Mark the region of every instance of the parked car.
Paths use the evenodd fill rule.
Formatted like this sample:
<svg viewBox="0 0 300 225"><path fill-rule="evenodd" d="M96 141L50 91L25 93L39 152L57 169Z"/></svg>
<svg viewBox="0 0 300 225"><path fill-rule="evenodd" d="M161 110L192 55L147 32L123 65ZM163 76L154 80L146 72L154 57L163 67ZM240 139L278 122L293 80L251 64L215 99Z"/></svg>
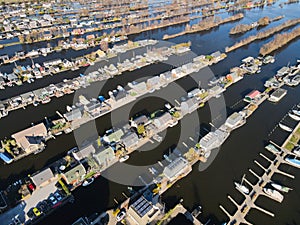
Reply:
<svg viewBox="0 0 300 225"><path fill-rule="evenodd" d="M51 194L49 198L48 198L52 205L54 205L58 203L57 199L55 198L53 194Z"/></svg>
<svg viewBox="0 0 300 225"><path fill-rule="evenodd" d="M27 216L30 218L32 218L36 215L33 213L33 208L32 208L27 212Z"/></svg>
<svg viewBox="0 0 300 225"><path fill-rule="evenodd" d="M40 216L41 214L41 213L38 208L34 207L36 208L33 208L33 212L36 216Z"/></svg>
<svg viewBox="0 0 300 225"><path fill-rule="evenodd" d="M119 212L116 218L117 221L119 222L123 220L126 214L126 212L124 211L120 211L122 212Z"/></svg>
<svg viewBox="0 0 300 225"><path fill-rule="evenodd" d="M28 187L32 193L35 189L35 187L33 183L30 183L29 182Z"/></svg>
<svg viewBox="0 0 300 225"><path fill-rule="evenodd" d="M62 200L62 198L61 194L60 194L57 192L55 192L54 195L57 200L60 201Z"/></svg>

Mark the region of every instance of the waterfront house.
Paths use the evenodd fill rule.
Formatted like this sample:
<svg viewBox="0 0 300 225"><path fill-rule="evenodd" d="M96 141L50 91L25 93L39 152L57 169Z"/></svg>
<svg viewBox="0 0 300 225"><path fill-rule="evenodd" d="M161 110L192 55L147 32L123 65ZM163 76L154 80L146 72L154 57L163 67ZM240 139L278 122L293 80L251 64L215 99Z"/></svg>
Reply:
<svg viewBox="0 0 300 225"><path fill-rule="evenodd" d="M5 55L1 55L0 58L0 64L4 63L8 63L9 61L9 57L6 53Z"/></svg>
<svg viewBox="0 0 300 225"><path fill-rule="evenodd" d="M214 61L217 62L221 60L222 60L222 55L220 51L217 51L211 54L211 56L212 56Z"/></svg>
<svg viewBox="0 0 300 225"><path fill-rule="evenodd" d="M77 109L74 109L70 112L65 113L64 116L66 119L66 120L70 122L76 120L81 119L83 114L81 110L79 108L75 108Z"/></svg>
<svg viewBox="0 0 300 225"><path fill-rule="evenodd" d="M11 83L16 82L19 80L16 74L14 73L9 73L11 74L7 74L6 79L9 80L7 81Z"/></svg>
<svg viewBox="0 0 300 225"><path fill-rule="evenodd" d="M139 143L139 139L137 134L135 133L130 133L125 135L121 138L120 143L121 141L124 145L126 149L131 148L135 146Z"/></svg>
<svg viewBox="0 0 300 225"><path fill-rule="evenodd" d="M158 216L161 212L160 209L164 208L162 207L158 207L160 204L158 202L159 195L158 195L153 196L153 194L148 192L146 192L138 198L130 205L127 214L130 215L126 217L126 220L128 220L129 224L135 225L146 224L152 224L152 223Z"/></svg>
<svg viewBox="0 0 300 225"><path fill-rule="evenodd" d="M62 63L63 67L67 68L71 68L73 66L72 62L68 61L70 60L64 59Z"/></svg>
<svg viewBox="0 0 300 225"><path fill-rule="evenodd" d="M84 178L86 174L86 170L84 166L80 163L77 164L77 165L71 168L69 168L67 167L65 171L61 174L63 179L65 180L67 184L75 185L77 183L81 182Z"/></svg>
<svg viewBox="0 0 300 225"><path fill-rule="evenodd" d="M1 75L0 78L0 86L1 86L5 85L5 81L3 77Z"/></svg>
<svg viewBox="0 0 300 225"><path fill-rule="evenodd" d="M171 71L167 71L167 72L160 74L160 79L166 81L166 82L170 82L170 81L175 78L177 77L173 75Z"/></svg>
<svg viewBox="0 0 300 225"><path fill-rule="evenodd" d="M113 149L110 146L106 148L102 148L96 151L93 155L94 158L98 164L101 168L104 167L108 166L110 162L114 160L115 158L115 154Z"/></svg>
<svg viewBox="0 0 300 225"><path fill-rule="evenodd" d="M108 135L105 135L103 138L104 141L109 144L110 143L114 142L118 142L122 139L121 138L124 134L123 130L119 129L117 130L112 133Z"/></svg>
<svg viewBox="0 0 300 225"><path fill-rule="evenodd" d="M179 68L172 69L172 72L171 70L173 77L180 77L184 75L184 74L181 67L177 67Z"/></svg>
<svg viewBox="0 0 300 225"><path fill-rule="evenodd" d="M180 109L180 110L183 116L184 115L190 113L191 113L195 110L197 109L198 105L198 103L196 99L195 98L191 98L185 101L181 102Z"/></svg>
<svg viewBox="0 0 300 225"><path fill-rule="evenodd" d="M244 118L242 114L237 112L235 112L229 116L226 120L225 125L230 128L232 129L242 122Z"/></svg>
<svg viewBox="0 0 300 225"><path fill-rule="evenodd" d="M209 89L209 93L212 95L217 95L223 92L225 90L223 88L217 85Z"/></svg>
<svg viewBox="0 0 300 225"><path fill-rule="evenodd" d="M244 101L248 102L252 102L258 100L261 96L261 92L258 91L258 90L254 90L252 91L248 94L245 96Z"/></svg>
<svg viewBox="0 0 300 225"><path fill-rule="evenodd" d="M143 116L140 116L130 121L131 122L131 126L133 127L137 127L137 126L142 124L145 125L149 123L150 122L148 118L148 117L145 116L145 115L141 115Z"/></svg>
<svg viewBox="0 0 300 225"><path fill-rule="evenodd" d="M148 79L146 83L147 83L147 87L149 90L158 88L160 85L160 80L159 76L155 76L153 77Z"/></svg>
<svg viewBox="0 0 300 225"><path fill-rule="evenodd" d="M244 76L239 76L237 72L233 72L227 75L226 76L227 80L229 80L233 82L234 83L242 79L243 77Z"/></svg>
<svg viewBox="0 0 300 225"><path fill-rule="evenodd" d="M51 25L51 21L46 20L42 19L38 21L41 27L51 26L49 25Z"/></svg>
<svg viewBox="0 0 300 225"><path fill-rule="evenodd" d="M190 74L196 71L195 67L194 69L195 65L193 63L190 63L182 65L182 71L183 71L188 74Z"/></svg>
<svg viewBox="0 0 300 225"><path fill-rule="evenodd" d="M119 72L115 65L111 64L110 63L109 67L105 66L104 69L105 72L111 76L114 76L118 74Z"/></svg>
<svg viewBox="0 0 300 225"><path fill-rule="evenodd" d="M54 175L51 169L49 168L46 169L31 176L30 177L32 181L35 185L37 189L40 188L47 186L52 180L54 177Z"/></svg>
<svg viewBox="0 0 300 225"><path fill-rule="evenodd" d="M34 98L34 96L33 92L28 92L20 95L22 99L23 104L24 103L29 103L33 102Z"/></svg>
<svg viewBox="0 0 300 225"><path fill-rule="evenodd" d="M119 101L123 99L127 96L127 92L126 91L123 87L119 86L118 87L116 90L110 91L108 92L110 93L108 93L111 99L115 101Z"/></svg>
<svg viewBox="0 0 300 225"><path fill-rule="evenodd" d="M135 82L128 85L136 92L139 93L145 93L147 90L147 86L145 82L141 82L139 83Z"/></svg>
<svg viewBox="0 0 300 225"><path fill-rule="evenodd" d="M16 107L20 104L22 103L22 98L19 96L15 96L17 97L12 97L10 100L9 98L9 102L12 107Z"/></svg>
<svg viewBox="0 0 300 225"><path fill-rule="evenodd" d="M14 134L12 136L15 140L17 145L21 148L27 153L32 153L44 147L44 143L43 142L48 135L46 126L42 123L36 125Z"/></svg>
<svg viewBox="0 0 300 225"><path fill-rule="evenodd" d="M189 92L188 93L188 97L191 98L195 97L200 94L203 93L199 88L196 88L194 89Z"/></svg>
<svg viewBox="0 0 300 225"><path fill-rule="evenodd" d="M248 65L252 65L254 62L254 58L250 56L249 57L242 59L242 62L247 66Z"/></svg>
<svg viewBox="0 0 300 225"><path fill-rule="evenodd" d="M156 117L153 121L153 124L159 129L165 128L166 127L173 122L173 120L172 116L168 113L167 112L165 113L161 116L157 118Z"/></svg>
<svg viewBox="0 0 300 225"><path fill-rule="evenodd" d="M189 167L190 167L188 161L182 157L178 157L167 166L164 168L163 173L166 178L171 182L175 180L180 176L184 174L188 171Z"/></svg>
<svg viewBox="0 0 300 225"><path fill-rule="evenodd" d="M76 160L80 161L89 157L96 152L96 151L93 145L91 144L83 148L76 151L73 151L72 154Z"/></svg>
<svg viewBox="0 0 300 225"><path fill-rule="evenodd" d="M84 106L85 111L86 111L93 117L99 116L101 112L102 106L100 102L96 101L91 101L91 102Z"/></svg>
<svg viewBox="0 0 300 225"><path fill-rule="evenodd" d="M282 67L279 71L278 69L276 76L279 76L280 77L285 75L289 73L290 69L289 67L284 67L286 66Z"/></svg>
<svg viewBox="0 0 300 225"><path fill-rule="evenodd" d="M62 60L60 59L52 59L54 60L50 60L43 63L44 67L47 67L48 68L52 66L56 66L62 64Z"/></svg>
<svg viewBox="0 0 300 225"><path fill-rule="evenodd" d="M29 26L30 29L33 29L38 27L38 25L37 21L30 21L28 26Z"/></svg>

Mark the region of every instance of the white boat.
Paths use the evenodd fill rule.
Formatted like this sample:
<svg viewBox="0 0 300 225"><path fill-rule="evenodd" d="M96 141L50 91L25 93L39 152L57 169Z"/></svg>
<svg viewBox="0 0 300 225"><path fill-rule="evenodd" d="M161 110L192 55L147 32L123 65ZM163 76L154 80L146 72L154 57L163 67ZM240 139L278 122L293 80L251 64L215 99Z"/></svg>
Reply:
<svg viewBox="0 0 300 225"><path fill-rule="evenodd" d="M126 155L124 156L119 159L119 162L124 162L129 159L129 155Z"/></svg>
<svg viewBox="0 0 300 225"><path fill-rule="evenodd" d="M273 145L271 144L267 144L269 145L265 146L265 150L266 149L270 151L275 154L278 154L282 151L280 150Z"/></svg>
<svg viewBox="0 0 300 225"><path fill-rule="evenodd" d="M249 190L246 186L243 185L244 177L245 179L245 173L242 178L242 179L241 183L234 182L236 189L244 193L245 194L249 194L250 191Z"/></svg>
<svg viewBox="0 0 300 225"><path fill-rule="evenodd" d="M279 123L279 127L284 130L288 132L292 132L293 130L293 129L283 124Z"/></svg>
<svg viewBox="0 0 300 225"><path fill-rule="evenodd" d="M173 127L177 125L178 124L178 120L174 121L169 125L169 127Z"/></svg>
<svg viewBox="0 0 300 225"><path fill-rule="evenodd" d="M282 202L282 201L284 197L281 193L276 190L269 188L263 188L263 191L268 195L276 200L280 202Z"/></svg>
<svg viewBox="0 0 300 225"><path fill-rule="evenodd" d="M292 158L286 157L285 160L287 162L293 166L294 166L298 168L300 168L300 160L299 160L296 158Z"/></svg>
<svg viewBox="0 0 300 225"><path fill-rule="evenodd" d="M292 111L295 115L300 116L300 110L292 110Z"/></svg>
<svg viewBox="0 0 300 225"><path fill-rule="evenodd" d="M68 112L72 111L72 107L71 107L67 105L66 108L66 109Z"/></svg>
<svg viewBox="0 0 300 225"><path fill-rule="evenodd" d="M34 101L33 104L33 106L38 106L39 104L39 102L38 101Z"/></svg>
<svg viewBox="0 0 300 225"><path fill-rule="evenodd" d="M89 178L85 180L82 184L82 186L87 186L91 184L91 182L92 184L94 180L93 176L92 178Z"/></svg>
<svg viewBox="0 0 300 225"><path fill-rule="evenodd" d="M249 189L245 186L239 183L235 182L234 182L236 189L237 189L245 194L249 194Z"/></svg>
<svg viewBox="0 0 300 225"><path fill-rule="evenodd" d="M289 115L288 113L289 117L296 121L300 121L300 116L294 115L296 114L289 113Z"/></svg>
<svg viewBox="0 0 300 225"><path fill-rule="evenodd" d="M59 132L57 133L56 133L53 135L58 136L62 134L62 132Z"/></svg>
<svg viewBox="0 0 300 225"><path fill-rule="evenodd" d="M166 102L165 107L169 110L172 108L170 104L168 103L167 104Z"/></svg>
<svg viewBox="0 0 300 225"><path fill-rule="evenodd" d="M299 147L295 149L294 148L293 153L299 157L300 157L300 148Z"/></svg>
<svg viewBox="0 0 300 225"><path fill-rule="evenodd" d="M280 191L287 193L291 190L293 190L291 188L287 187L284 186L273 182L271 183L272 187L273 187L277 190Z"/></svg>

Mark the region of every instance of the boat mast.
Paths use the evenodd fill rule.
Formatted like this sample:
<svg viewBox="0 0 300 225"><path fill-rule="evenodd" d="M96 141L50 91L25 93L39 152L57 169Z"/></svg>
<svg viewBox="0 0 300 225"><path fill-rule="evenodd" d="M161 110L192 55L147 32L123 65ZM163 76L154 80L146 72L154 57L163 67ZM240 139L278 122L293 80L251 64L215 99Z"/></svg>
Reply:
<svg viewBox="0 0 300 225"><path fill-rule="evenodd" d="M246 175L244 174L243 173L243 175L241 183L242 186L244 179Z"/></svg>

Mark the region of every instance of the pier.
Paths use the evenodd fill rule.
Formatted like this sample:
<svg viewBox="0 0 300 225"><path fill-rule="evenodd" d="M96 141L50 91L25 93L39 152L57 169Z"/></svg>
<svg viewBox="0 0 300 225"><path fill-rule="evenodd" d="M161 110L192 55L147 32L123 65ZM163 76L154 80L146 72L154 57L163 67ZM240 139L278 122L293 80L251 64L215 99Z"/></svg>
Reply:
<svg viewBox="0 0 300 225"><path fill-rule="evenodd" d="M271 152L275 157L273 161L264 154L260 152L259 156L260 156L270 164L267 168L260 164L257 160L253 160L255 164L264 171L262 176L257 175L256 172L251 169L248 170L253 176L257 178L258 181L254 184L253 184L245 178L245 182L252 188L249 194L246 194L242 191L238 189L245 198L242 203L238 204L232 197L228 195L229 200L238 208L232 216L222 205L219 206L224 213L226 214L229 219L228 224L252 224L245 219L245 218L249 211L254 208L272 217L275 217L275 214L265 209L260 207L255 204L256 201L259 196L265 196L270 198L277 202L281 203L283 199L279 199L269 195L264 192L263 189L268 183L272 182L272 176L277 173L290 178L294 180L295 176L286 172L279 170L279 165L284 164L292 165L285 161L285 157L292 153L283 147L285 143L281 146L278 145L272 141L269 142L279 149L280 149L280 153L276 154L269 150L265 149ZM299 122L294 130L291 135L299 129L300 124ZM288 138L286 141L290 140Z"/></svg>

